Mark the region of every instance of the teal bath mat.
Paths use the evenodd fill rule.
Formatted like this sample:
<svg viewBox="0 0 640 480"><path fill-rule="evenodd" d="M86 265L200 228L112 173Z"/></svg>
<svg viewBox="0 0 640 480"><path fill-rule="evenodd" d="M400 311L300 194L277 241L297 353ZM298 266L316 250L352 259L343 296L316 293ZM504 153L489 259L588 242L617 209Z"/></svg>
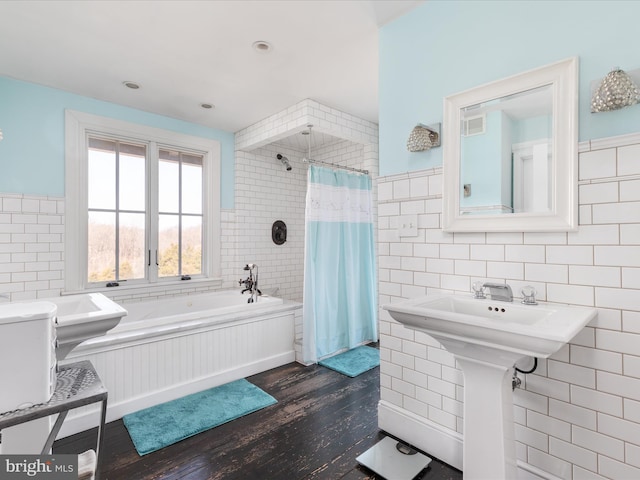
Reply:
<svg viewBox="0 0 640 480"><path fill-rule="evenodd" d="M274 398L246 380L242 379L129 414L123 417L123 421L140 456L150 453L217 426L276 403Z"/></svg>
<svg viewBox="0 0 640 480"><path fill-rule="evenodd" d="M379 350L375 348L366 346L360 346L337 355L325 359L319 362L319 364L326 367L339 372L350 377L355 377L373 368L379 366L380 362Z"/></svg>

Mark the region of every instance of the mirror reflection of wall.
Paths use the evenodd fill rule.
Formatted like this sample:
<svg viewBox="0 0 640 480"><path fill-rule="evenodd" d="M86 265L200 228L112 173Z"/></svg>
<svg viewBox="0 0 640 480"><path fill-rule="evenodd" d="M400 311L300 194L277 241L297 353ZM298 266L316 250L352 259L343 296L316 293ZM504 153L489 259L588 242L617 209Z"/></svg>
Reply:
<svg viewBox="0 0 640 480"><path fill-rule="evenodd" d="M550 84L541 87L499 98L461 109L460 166L460 212L466 215L478 214L483 215L526 212L546 212L551 209L552 161L551 155L552 131L552 90Z"/></svg>

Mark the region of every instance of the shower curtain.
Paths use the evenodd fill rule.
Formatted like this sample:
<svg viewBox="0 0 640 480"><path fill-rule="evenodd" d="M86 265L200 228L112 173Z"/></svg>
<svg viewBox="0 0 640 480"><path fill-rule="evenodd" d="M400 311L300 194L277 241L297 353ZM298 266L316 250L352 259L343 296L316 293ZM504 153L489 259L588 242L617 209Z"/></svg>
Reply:
<svg viewBox="0 0 640 480"><path fill-rule="evenodd" d="M306 202L305 255L303 305L303 357L305 362L314 363L323 358L341 350L355 347L365 342L377 340L376 281L371 186L371 177L311 165L308 172L308 186Z"/></svg>

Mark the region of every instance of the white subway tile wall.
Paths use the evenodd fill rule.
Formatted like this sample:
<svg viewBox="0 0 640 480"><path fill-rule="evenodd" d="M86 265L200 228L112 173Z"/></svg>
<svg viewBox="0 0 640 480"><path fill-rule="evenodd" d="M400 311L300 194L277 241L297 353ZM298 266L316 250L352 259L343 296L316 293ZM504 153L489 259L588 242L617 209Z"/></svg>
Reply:
<svg viewBox="0 0 640 480"><path fill-rule="evenodd" d="M579 160L580 227L576 233L445 233L440 230L441 198L441 169L436 169L378 178L380 306L410 296L441 291L469 293L471 283L477 280L508 281L517 296L524 285L535 285L540 300L598 307L599 316L568 345L550 359L541 361L536 372L527 376L514 395L518 460L564 479L640 479L640 273L640 136L632 135L581 144ZM456 369L453 357L432 340L405 329L381 309L381 399L462 434L462 373ZM394 216L407 213L430 214L430 219L420 224L417 238L398 237Z"/></svg>
<svg viewBox="0 0 640 480"><path fill-rule="evenodd" d="M311 99L305 99L286 109L270 116L236 133L235 141L236 149L246 151L272 144L297 132L307 130L307 125L312 124L314 131L325 133L340 138L372 147L377 151L378 139L378 125L371 122L321 104ZM375 166L377 172L377 160ZM359 167L368 169L368 167Z"/></svg>
<svg viewBox="0 0 640 480"><path fill-rule="evenodd" d="M235 276L239 278L245 274L241 268L248 263L256 263L259 267L259 287L264 293L277 291L277 295L291 300L302 301L304 238L304 223L307 166L301 162L301 154L292 150L271 145L250 152L236 151L236 236L235 249L237 261ZM277 220L283 220L287 226L287 241L281 245L276 245L272 240L272 223ZM275 156L279 153L288 158L292 167L292 171L287 171Z"/></svg>
<svg viewBox="0 0 640 480"><path fill-rule="evenodd" d="M63 245L64 225L64 202L62 198L4 194L0 198L0 295L8 296L12 301L29 300L57 296L63 287L64 253Z"/></svg>

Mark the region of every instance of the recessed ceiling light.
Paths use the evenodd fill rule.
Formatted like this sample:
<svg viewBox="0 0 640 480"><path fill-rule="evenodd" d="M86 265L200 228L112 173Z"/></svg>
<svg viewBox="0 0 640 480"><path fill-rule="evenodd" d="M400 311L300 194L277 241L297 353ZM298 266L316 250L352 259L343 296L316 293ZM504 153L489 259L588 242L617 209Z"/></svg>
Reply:
<svg viewBox="0 0 640 480"><path fill-rule="evenodd" d="M135 90L140 88L140 85L132 81L124 81L123 84L125 86L128 88L133 89Z"/></svg>
<svg viewBox="0 0 640 480"><path fill-rule="evenodd" d="M207 103L203 103L199 105L204 109L212 109L216 107L212 104Z"/></svg>
<svg viewBox="0 0 640 480"><path fill-rule="evenodd" d="M269 52L273 48L270 43L269 43L265 41L257 41L253 43L253 49L259 53L265 53Z"/></svg>

